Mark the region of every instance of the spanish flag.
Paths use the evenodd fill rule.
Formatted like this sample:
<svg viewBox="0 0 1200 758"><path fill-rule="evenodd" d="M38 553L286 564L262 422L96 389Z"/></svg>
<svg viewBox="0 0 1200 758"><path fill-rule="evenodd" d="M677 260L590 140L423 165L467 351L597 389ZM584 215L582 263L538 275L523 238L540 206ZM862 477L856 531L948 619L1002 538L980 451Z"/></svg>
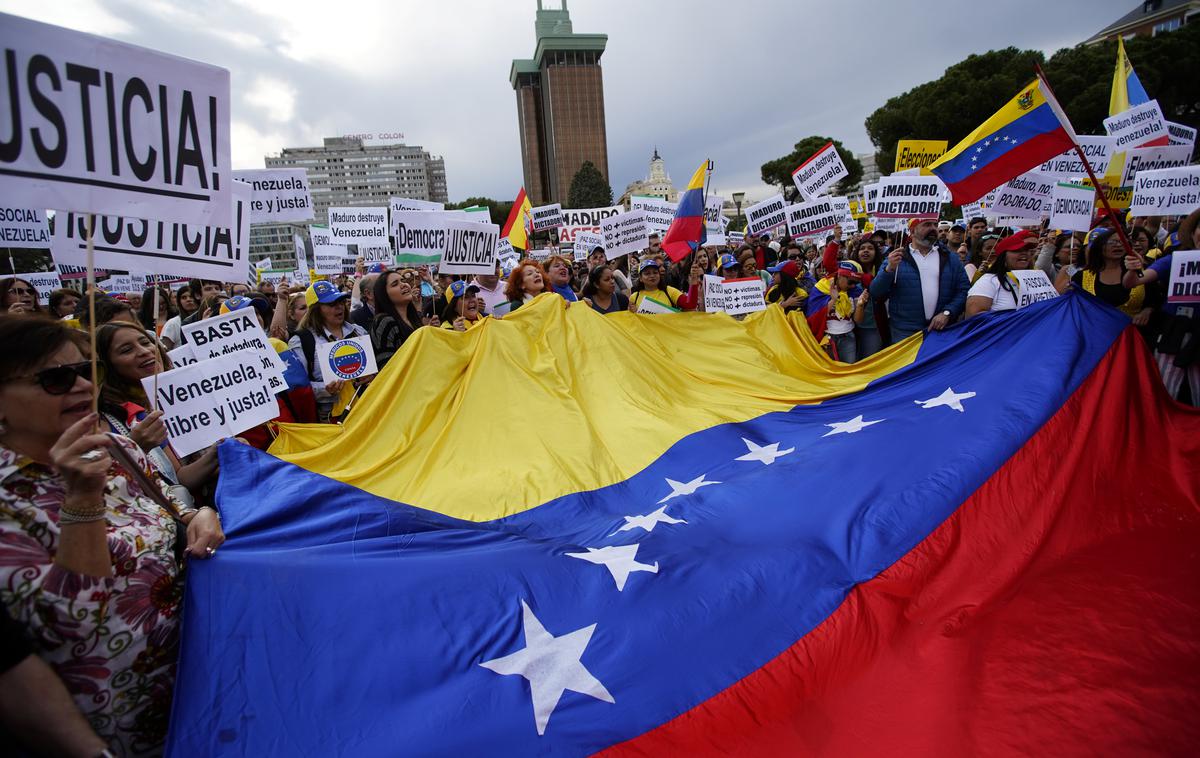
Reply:
<svg viewBox="0 0 1200 758"><path fill-rule="evenodd" d="M1032 82L1002 108L949 151L928 167L930 172L940 178L949 188L954 203L960 205L972 202L1009 180L1072 148L1075 143L1073 127L1043 80L1040 76Z"/></svg>
<svg viewBox="0 0 1200 758"><path fill-rule="evenodd" d="M679 199L674 217L663 238L662 249L672 261L679 261L699 248L707 240L704 213L704 183L708 165L707 159L696 171Z"/></svg>
<svg viewBox="0 0 1200 758"><path fill-rule="evenodd" d="M344 425L284 425L269 454L229 441L220 446L219 506L227 541L211 560L189 562L167 756L254 755L679 756L1192 754L1200 740L1200 582L1200 414L1170 400L1140 335L1123 313L1076 289L1062 296L908 339L856 364L835 364L820 351L801 315L774 306L737 322L724 314L602 315L549 293L465 333L418 328L370 385ZM1154 450L1131 464L1129 450Z"/></svg>
<svg viewBox="0 0 1200 758"><path fill-rule="evenodd" d="M528 250L528 235L531 224L532 206L522 186L515 200L509 215L502 230L502 236L508 239L514 248Z"/></svg>

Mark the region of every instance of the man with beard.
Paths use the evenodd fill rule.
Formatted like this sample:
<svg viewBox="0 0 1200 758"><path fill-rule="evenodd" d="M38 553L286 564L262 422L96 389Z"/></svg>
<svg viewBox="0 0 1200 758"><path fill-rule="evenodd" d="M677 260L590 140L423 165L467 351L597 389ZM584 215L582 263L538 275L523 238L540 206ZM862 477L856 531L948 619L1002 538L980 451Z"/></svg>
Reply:
<svg viewBox="0 0 1200 758"><path fill-rule="evenodd" d="M872 299L887 301L892 341L897 342L912 334L927 328L935 331L943 329L962 314L970 285L959 257L938 244L938 232L936 220L914 219L908 223L913 242L906 248L899 247L888 254L885 269L877 274L869 287Z"/></svg>

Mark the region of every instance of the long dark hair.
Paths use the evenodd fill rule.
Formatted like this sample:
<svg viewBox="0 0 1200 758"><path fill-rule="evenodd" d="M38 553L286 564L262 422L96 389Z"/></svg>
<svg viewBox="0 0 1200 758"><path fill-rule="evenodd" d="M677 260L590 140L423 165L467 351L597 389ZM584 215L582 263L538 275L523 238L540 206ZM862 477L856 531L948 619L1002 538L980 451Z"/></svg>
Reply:
<svg viewBox="0 0 1200 758"><path fill-rule="evenodd" d="M1103 248L1115 232L1113 228L1097 228L1092 239L1088 244L1086 250L1086 263L1085 268L1097 274L1103 269L1104 263ZM1125 271L1124 257L1120 260L1121 270Z"/></svg>
<svg viewBox="0 0 1200 758"><path fill-rule="evenodd" d="M32 312L41 312L42 310L39 300L38 292L34 286L27 281L16 277L10 277L0 281L0 303L6 297L10 289L18 282L25 285L33 294L33 301Z"/></svg>
<svg viewBox="0 0 1200 758"><path fill-rule="evenodd" d="M593 297L598 291L598 283L604 272L613 270L607 263L596 267L589 272L587 280L582 289L581 293L583 297Z"/></svg>
<svg viewBox="0 0 1200 758"><path fill-rule="evenodd" d="M778 271L779 284L768 293L768 302L775 302L785 300L794 295L799 287L799 283L798 279L782 271Z"/></svg>
<svg viewBox="0 0 1200 758"><path fill-rule="evenodd" d="M864 273L871 274L873 277L879 270L883 257L881 246L871 238L862 238L856 244L849 258L859 263L862 268ZM863 246L870 244L875 252L873 260L870 264L865 263L861 257L861 250Z"/></svg>
<svg viewBox="0 0 1200 758"><path fill-rule="evenodd" d="M421 325L421 315L414 301L421 299L420 280L418 276L413 277L415 281L414 296L409 302L402 319L395 305L387 295L388 280L391 275L404 276L403 271L396 269L387 269L379 274L373 286L375 317L388 316L396 320L404 339ZM406 325L405 318L409 321Z"/></svg>
<svg viewBox="0 0 1200 758"><path fill-rule="evenodd" d="M156 326L155 320L157 316L154 308L156 287L161 287L161 284L145 288L143 293L138 315L142 323L147 329L155 330ZM159 295L167 312L164 321L174 316L177 312L172 303L172 299L168 292Z"/></svg>
<svg viewBox="0 0 1200 758"><path fill-rule="evenodd" d="M141 327L125 322L108 322L98 328L96 336L97 346L97 358L102 378L100 396L102 404L110 409L117 408L123 403L132 401L149 409L149 400L140 382L129 380L119 375L112 363L110 353L117 334L123 330L132 330L152 341L159 355L164 371L172 369L172 363L160 344Z"/></svg>

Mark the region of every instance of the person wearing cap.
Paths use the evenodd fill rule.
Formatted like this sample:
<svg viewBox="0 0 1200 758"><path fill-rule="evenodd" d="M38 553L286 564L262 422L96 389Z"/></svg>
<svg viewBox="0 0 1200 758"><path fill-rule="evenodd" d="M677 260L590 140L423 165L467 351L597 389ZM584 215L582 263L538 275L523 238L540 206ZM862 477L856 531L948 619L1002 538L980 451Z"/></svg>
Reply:
<svg viewBox="0 0 1200 758"><path fill-rule="evenodd" d="M1031 231L1021 230L999 241L995 248L996 258L989 271L977 279L968 292L965 315L969 318L985 312L1015 310L1018 306L1019 281L1011 272L1029 270L1038 241L1038 236Z"/></svg>
<svg viewBox="0 0 1200 758"><path fill-rule="evenodd" d="M863 319L868 298L862 287L862 268L856 261L846 260L837 263L832 274L824 278L815 285L806 307L808 323L816 339L823 344L827 344L832 357L836 360L847 363L854 363L857 359L857 342L854 328Z"/></svg>
<svg viewBox="0 0 1200 758"><path fill-rule="evenodd" d="M936 222L926 219L913 219L909 224L912 241L907 247L895 249L888 254L885 268L872 280L869 290L873 299L887 302L892 340L896 342L925 329L942 330L963 313L969 283L968 278L958 257L937 244Z"/></svg>
<svg viewBox="0 0 1200 758"><path fill-rule="evenodd" d="M965 226L960 223L952 223L946 232L944 243L948 248L959 256L961 262L965 265L968 261L970 253L970 248L966 241L965 234Z"/></svg>
<svg viewBox="0 0 1200 758"><path fill-rule="evenodd" d="M440 314L441 328L455 331L464 332L482 323L486 317L480 311L481 300L478 296L479 289L476 285L461 281L454 281L446 292L449 302Z"/></svg>
<svg viewBox="0 0 1200 758"><path fill-rule="evenodd" d="M742 265L735 256L729 253L723 253L718 260L719 271L724 281L731 281L737 279L742 278Z"/></svg>
<svg viewBox="0 0 1200 758"><path fill-rule="evenodd" d="M656 257L647 257L640 263L638 279L633 285L629 303L629 309L636 312L644 299L649 298L676 308L683 308L681 300L686 296L674 287L662 284L662 265Z"/></svg>
<svg viewBox="0 0 1200 758"><path fill-rule="evenodd" d="M545 263L546 275L550 289L569 302L579 301L576 293L571 287L572 264L562 255L553 255Z"/></svg>
<svg viewBox="0 0 1200 758"><path fill-rule="evenodd" d="M1131 288L1124 287L1126 251L1124 245L1116 231L1110 227L1098 227L1092 231L1086 250L1086 265L1068 279L1071 284L1128 315L1149 343L1153 344L1152 335L1149 330L1150 318L1153 313L1162 303L1164 298L1160 286L1156 282L1141 280ZM1067 277L1061 272L1055 287L1065 292Z"/></svg>
<svg viewBox="0 0 1200 758"><path fill-rule="evenodd" d="M768 304L777 304L786 312L804 309L809 297L809 290L803 284L811 284L811 280L805 277L799 261L793 259L789 259L767 269L768 273L774 276L774 284L766 291L766 299Z"/></svg>
<svg viewBox="0 0 1200 758"><path fill-rule="evenodd" d="M340 380L326 381L317 357L317 347L326 343L367 334L364 329L348 320L348 307L349 293L339 291L331 282L322 280L313 283L305 292L305 300L308 307L299 324L296 334L289 340L288 345L302 365L312 386L319 419L326 421L330 419L335 402L344 382Z"/></svg>

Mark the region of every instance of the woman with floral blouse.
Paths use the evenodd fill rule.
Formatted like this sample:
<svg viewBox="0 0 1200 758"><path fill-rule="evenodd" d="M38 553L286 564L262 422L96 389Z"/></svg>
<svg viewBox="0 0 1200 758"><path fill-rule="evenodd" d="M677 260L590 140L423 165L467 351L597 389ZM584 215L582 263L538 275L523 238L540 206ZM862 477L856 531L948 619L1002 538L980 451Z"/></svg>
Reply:
<svg viewBox="0 0 1200 758"><path fill-rule="evenodd" d="M91 411L90 367L81 350L82 335L57 322L22 316L0 317L0 598L11 615L23 624L42 658L54 668L97 733L117 756L160 754L166 733L177 652L182 563L176 552L178 522L186 525L185 550L196 558L210 557L224 540L217 514L210 508L186 509L170 499L140 450L129 438L97 433L97 418Z"/></svg>

